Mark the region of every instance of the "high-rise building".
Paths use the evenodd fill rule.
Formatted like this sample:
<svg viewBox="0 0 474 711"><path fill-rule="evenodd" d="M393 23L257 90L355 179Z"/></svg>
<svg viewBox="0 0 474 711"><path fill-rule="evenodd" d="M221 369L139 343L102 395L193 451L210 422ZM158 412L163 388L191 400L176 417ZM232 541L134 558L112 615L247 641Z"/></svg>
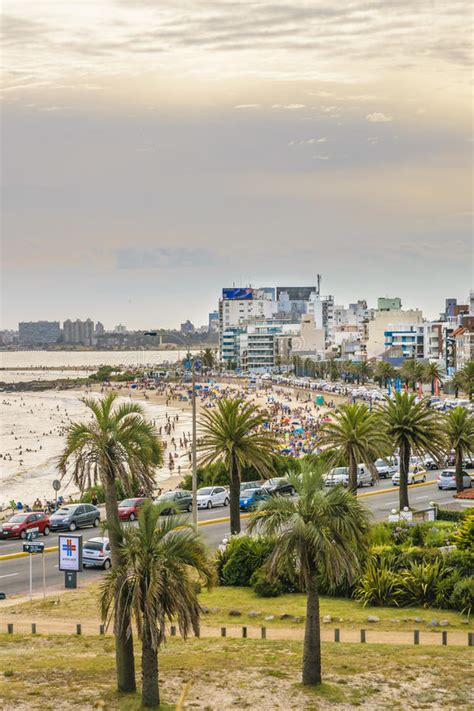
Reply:
<svg viewBox="0 0 474 711"><path fill-rule="evenodd" d="M69 319L63 322L63 337L64 343L90 346L93 345L94 339L94 322L89 318L85 321L78 319L74 321Z"/></svg>
<svg viewBox="0 0 474 711"><path fill-rule="evenodd" d="M191 334L195 332L195 327L193 323L188 320L185 321L185 322L181 324L180 329L181 333L186 334Z"/></svg>
<svg viewBox="0 0 474 711"><path fill-rule="evenodd" d="M53 344L58 342L61 334L59 322L40 321L36 322L19 322L19 341L20 345L40 345Z"/></svg>
<svg viewBox="0 0 474 711"><path fill-rule="evenodd" d="M209 313L208 324L207 332L210 334L218 333L219 327L219 311L215 310Z"/></svg>
<svg viewBox="0 0 474 711"><path fill-rule="evenodd" d="M104 325L103 325L100 321L96 323L95 328L95 333L96 335L100 335L104 333L105 331Z"/></svg>

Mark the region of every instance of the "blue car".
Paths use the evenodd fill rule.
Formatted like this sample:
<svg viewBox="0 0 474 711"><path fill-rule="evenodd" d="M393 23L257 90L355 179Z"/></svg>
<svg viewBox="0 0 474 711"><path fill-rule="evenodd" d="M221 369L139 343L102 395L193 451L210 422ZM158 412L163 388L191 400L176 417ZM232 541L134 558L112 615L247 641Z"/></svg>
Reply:
<svg viewBox="0 0 474 711"><path fill-rule="evenodd" d="M268 499L270 495L262 488L255 488L253 489L246 489L241 491L240 498L240 510L244 511L254 509L260 501Z"/></svg>

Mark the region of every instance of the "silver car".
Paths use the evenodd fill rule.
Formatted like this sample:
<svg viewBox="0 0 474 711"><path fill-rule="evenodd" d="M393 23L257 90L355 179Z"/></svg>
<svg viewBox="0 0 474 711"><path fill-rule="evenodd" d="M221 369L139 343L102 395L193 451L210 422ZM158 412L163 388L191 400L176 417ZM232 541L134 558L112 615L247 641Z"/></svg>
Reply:
<svg viewBox="0 0 474 711"><path fill-rule="evenodd" d="M440 490L445 489L456 489L456 473L454 468L452 468L441 471L438 477L437 483ZM472 480L470 476L466 471L462 471L463 485L463 489L470 488L472 487Z"/></svg>
<svg viewBox="0 0 474 711"><path fill-rule="evenodd" d="M112 564L110 544L109 539L105 537L98 537L90 539L83 544L83 566L99 567L108 570Z"/></svg>

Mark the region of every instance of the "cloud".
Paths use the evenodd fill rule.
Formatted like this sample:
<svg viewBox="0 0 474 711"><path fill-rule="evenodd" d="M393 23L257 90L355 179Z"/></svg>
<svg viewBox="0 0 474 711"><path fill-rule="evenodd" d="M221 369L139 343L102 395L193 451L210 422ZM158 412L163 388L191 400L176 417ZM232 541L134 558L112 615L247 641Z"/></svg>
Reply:
<svg viewBox="0 0 474 711"><path fill-rule="evenodd" d="M385 114L381 112L374 112L366 115L366 119L371 123L385 123L393 121L393 117Z"/></svg>
<svg viewBox="0 0 474 711"><path fill-rule="evenodd" d="M250 104L239 104L234 106L234 108L240 110L257 109L261 108L261 104L254 104L248 103Z"/></svg>
<svg viewBox="0 0 474 711"><path fill-rule="evenodd" d="M297 110L301 109L306 108L306 104L293 103L291 104L273 104L271 108L274 109L293 110Z"/></svg>

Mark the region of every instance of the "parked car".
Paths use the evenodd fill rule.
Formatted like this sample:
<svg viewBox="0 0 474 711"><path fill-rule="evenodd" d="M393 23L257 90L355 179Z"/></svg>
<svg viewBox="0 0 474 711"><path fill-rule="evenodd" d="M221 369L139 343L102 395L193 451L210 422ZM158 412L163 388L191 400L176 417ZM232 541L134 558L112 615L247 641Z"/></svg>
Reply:
<svg viewBox="0 0 474 711"><path fill-rule="evenodd" d="M164 515L175 513L177 508L179 511L192 512L192 497L191 492L179 490L174 491L166 492L157 497L156 502L158 503L167 502L170 504L170 508L166 508L161 512Z"/></svg>
<svg viewBox="0 0 474 711"><path fill-rule="evenodd" d="M96 537L85 541L83 545L83 566L100 567L107 570L111 567L112 563L109 539L105 537Z"/></svg>
<svg viewBox="0 0 474 711"><path fill-rule="evenodd" d="M375 468L376 468L380 478L385 479L392 477L398 470L398 466L394 460L388 459L378 458L374 463Z"/></svg>
<svg viewBox="0 0 474 711"><path fill-rule="evenodd" d="M59 508L50 518L50 524L51 530L56 530L65 529L71 531L88 526L98 527L100 523L100 513L99 509L91 504L72 504Z"/></svg>
<svg viewBox="0 0 474 711"><path fill-rule="evenodd" d="M118 505L119 518L123 521L134 521L137 517L139 513L140 508L147 499L144 497L139 497L122 500Z"/></svg>
<svg viewBox="0 0 474 711"><path fill-rule="evenodd" d="M240 510L244 511L253 509L257 506L259 502L268 499L270 496L270 494L262 488L256 489L247 489L241 492L240 501Z"/></svg>
<svg viewBox="0 0 474 711"><path fill-rule="evenodd" d="M198 508L205 508L210 509L216 506L228 506L229 502L229 495L226 489L221 486L217 486L213 487L205 487L197 490L197 504Z"/></svg>
<svg viewBox="0 0 474 711"><path fill-rule="evenodd" d="M454 468L449 468L451 469L446 469L441 472L438 477L437 483L440 490L445 489L456 489L456 474ZM463 489L470 488L472 487L472 480L470 475L466 472L462 470L463 480Z"/></svg>
<svg viewBox="0 0 474 711"><path fill-rule="evenodd" d="M265 481L262 487L267 493L274 495L289 495L293 496L295 492L294 487L289 483L287 479L280 477L275 478L271 478Z"/></svg>
<svg viewBox="0 0 474 711"><path fill-rule="evenodd" d="M347 487L349 483L349 472L348 467L336 467L329 472L329 473L326 477L325 482L326 486L334 486L341 483L343 486ZM365 465L359 464L357 467L357 487L360 488L364 486L373 486L374 483L372 475Z"/></svg>
<svg viewBox="0 0 474 711"><path fill-rule="evenodd" d="M409 466L408 477L408 485L427 481L426 480L427 472L424 468L417 464L412 464ZM401 472L397 471L392 478L392 482L394 486L399 486L400 480L400 473Z"/></svg>
<svg viewBox="0 0 474 711"><path fill-rule="evenodd" d="M243 482L240 484L240 488L241 492L248 489L254 489L261 488L262 484L261 482L257 481L250 481L248 482Z"/></svg>
<svg viewBox="0 0 474 711"><path fill-rule="evenodd" d="M42 512L31 512L27 513L18 513L13 516L0 527L0 538L13 538L17 537L22 539L26 539L28 532L35 532L48 536L50 532L50 520L48 515Z"/></svg>
<svg viewBox="0 0 474 711"><path fill-rule="evenodd" d="M428 470L435 470L439 468L439 466L437 462L431 457L429 456L425 456L423 462L423 466Z"/></svg>

